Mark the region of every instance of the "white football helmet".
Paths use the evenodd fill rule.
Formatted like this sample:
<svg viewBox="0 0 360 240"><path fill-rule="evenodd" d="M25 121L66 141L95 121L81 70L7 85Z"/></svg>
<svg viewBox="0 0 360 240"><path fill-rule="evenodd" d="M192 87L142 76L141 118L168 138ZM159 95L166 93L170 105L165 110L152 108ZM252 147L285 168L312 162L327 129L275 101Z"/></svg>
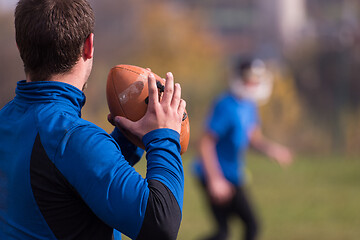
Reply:
<svg viewBox="0 0 360 240"><path fill-rule="evenodd" d="M230 78L229 84L230 90L236 97L253 101L260 105L267 103L271 95L273 87L273 78L271 73L267 69L264 62L259 59L255 59L257 60L252 61L249 69L246 69L241 75L239 74Z"/></svg>

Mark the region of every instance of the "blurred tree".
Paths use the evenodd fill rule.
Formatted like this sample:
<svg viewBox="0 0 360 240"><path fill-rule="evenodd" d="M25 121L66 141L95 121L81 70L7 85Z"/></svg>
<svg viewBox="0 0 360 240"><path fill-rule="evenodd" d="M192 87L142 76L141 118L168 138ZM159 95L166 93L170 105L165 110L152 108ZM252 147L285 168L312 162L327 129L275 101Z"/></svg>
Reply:
<svg viewBox="0 0 360 240"><path fill-rule="evenodd" d="M310 121L308 117L309 113L305 107L304 101L298 91L295 80L290 71L283 66L279 66L278 64L270 64L270 69L274 77L274 85L272 94L268 103L260 107L261 126L266 134L275 140L287 145L297 152L310 152L314 153L320 151L329 151L331 146L329 139L323 132L319 130L319 126Z"/></svg>
<svg viewBox="0 0 360 240"><path fill-rule="evenodd" d="M358 79L360 72L360 32L360 26L359 22L360 4L356 1L330 1L319 0L309 2L309 14L312 24L312 34L306 35L296 47L286 54L288 61L295 76L297 86L301 96L304 100L307 106L308 116L311 122L318 125L318 129L322 131L331 142L331 151L340 153L348 151L350 145L359 145L359 141L354 138L349 139L348 126L357 117L356 113L360 106L360 83ZM357 152L360 153L360 147Z"/></svg>
<svg viewBox="0 0 360 240"><path fill-rule="evenodd" d="M344 137L346 149L345 148L346 152L347 153L352 155L359 154L360 132L359 124L360 122L360 108L359 108L355 110L348 110L342 115L343 119L342 120L343 126L342 126L345 132L345 137Z"/></svg>
<svg viewBox="0 0 360 240"><path fill-rule="evenodd" d="M349 114L349 110L355 112L360 106L360 95L359 97L360 85L358 79L360 72L359 66L360 62L359 53L355 50L360 47L359 42L354 41L349 45L342 43L341 39L327 36L321 36L315 41L310 41L305 44L300 45L297 50L293 52L289 59L289 62L294 73L301 96L305 100L308 107L309 116L313 121L323 123L319 126L322 130L327 132L328 138L332 139L332 150L341 152L346 150L346 141L345 130L343 121L350 118L343 116Z"/></svg>

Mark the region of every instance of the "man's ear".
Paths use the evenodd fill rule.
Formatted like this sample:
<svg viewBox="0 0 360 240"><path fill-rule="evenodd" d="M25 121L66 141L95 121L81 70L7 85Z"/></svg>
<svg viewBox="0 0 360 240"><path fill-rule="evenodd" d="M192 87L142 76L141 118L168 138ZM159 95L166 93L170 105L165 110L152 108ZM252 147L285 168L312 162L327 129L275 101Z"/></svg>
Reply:
<svg viewBox="0 0 360 240"><path fill-rule="evenodd" d="M94 40L94 35L95 34L91 33L86 40L84 44L83 51L83 55L84 59L89 59L93 58L94 50L94 44L93 46Z"/></svg>

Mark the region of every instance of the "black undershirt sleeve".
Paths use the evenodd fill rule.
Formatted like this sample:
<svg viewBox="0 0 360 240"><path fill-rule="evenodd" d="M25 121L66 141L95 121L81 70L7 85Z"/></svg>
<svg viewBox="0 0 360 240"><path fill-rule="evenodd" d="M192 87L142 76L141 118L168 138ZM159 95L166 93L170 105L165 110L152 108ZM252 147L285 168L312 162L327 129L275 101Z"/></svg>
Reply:
<svg viewBox="0 0 360 240"><path fill-rule="evenodd" d="M141 229L137 238L137 240L151 239L164 240L169 240L176 239L180 225L182 216L180 208L177 201L172 193L164 184L159 181L155 180L148 180L148 184L150 191L144 220Z"/></svg>

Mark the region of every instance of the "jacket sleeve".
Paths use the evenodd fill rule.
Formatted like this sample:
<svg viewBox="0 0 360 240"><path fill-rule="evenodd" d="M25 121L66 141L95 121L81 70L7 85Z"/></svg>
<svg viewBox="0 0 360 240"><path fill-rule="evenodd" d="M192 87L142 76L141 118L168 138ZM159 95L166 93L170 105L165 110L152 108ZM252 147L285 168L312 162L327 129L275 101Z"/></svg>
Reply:
<svg viewBox="0 0 360 240"><path fill-rule="evenodd" d="M141 158L144 152L144 150L130 142L121 132L118 128L115 127L112 133L110 134L115 140L118 144L124 157L129 163L133 167Z"/></svg>
<svg viewBox="0 0 360 240"><path fill-rule="evenodd" d="M183 169L180 154L179 134L173 130L165 129L154 130L151 134L144 135L143 141L146 147L148 163L147 164L147 179L149 191L148 201L144 219L139 235L137 236L137 240L146 239L176 239L181 221L182 213L184 182Z"/></svg>
<svg viewBox="0 0 360 240"><path fill-rule="evenodd" d="M169 129L161 129L155 130L145 135L143 139L147 152L147 174L144 180L125 159L116 141L104 131L92 126L78 126L68 132L60 145L55 161L57 167L75 189L90 208L102 221L133 239L142 239L149 231L155 233L156 239L175 239L180 225L184 183L183 170L180 152L179 133Z"/></svg>

